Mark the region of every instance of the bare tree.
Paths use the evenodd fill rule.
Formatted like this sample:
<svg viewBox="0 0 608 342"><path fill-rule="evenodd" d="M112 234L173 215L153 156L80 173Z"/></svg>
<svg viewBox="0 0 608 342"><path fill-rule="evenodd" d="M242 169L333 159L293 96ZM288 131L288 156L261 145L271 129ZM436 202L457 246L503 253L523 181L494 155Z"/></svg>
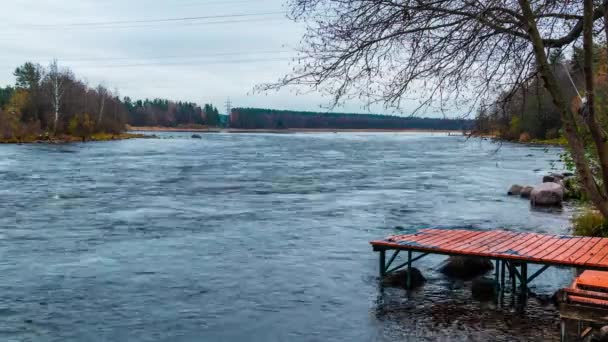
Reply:
<svg viewBox="0 0 608 342"><path fill-rule="evenodd" d="M589 0L567 1L542 0L317 0L289 0L292 19L308 24L293 72L274 83L261 86L260 90L276 89L291 85L303 86L333 95L333 105L352 98L363 98L369 104L382 103L388 108L403 111L404 105L416 101L413 113L428 109L443 112L471 112L481 104L491 103L499 94L513 94L524 85L539 76L560 112L565 131L581 183L598 209L608 219L608 139L598 123L594 100L592 61L594 41L602 39L603 19L607 16L604 2ZM546 58L551 50L567 50L582 41L585 50L586 101L580 113L570 108L571 101L564 96L568 93L557 81L556 71ZM589 168L582 131L589 132L601 164L601 179L596 179Z"/></svg>
<svg viewBox="0 0 608 342"><path fill-rule="evenodd" d="M107 96L109 95L107 89L103 86L101 84L97 86L96 90L99 97L99 107L98 114L97 125L101 125L103 118L104 109Z"/></svg>
<svg viewBox="0 0 608 342"><path fill-rule="evenodd" d="M54 113L53 120L53 135L55 135L57 131L57 126L59 121L60 115L60 110L62 102L62 98L64 93L64 85L63 87L64 80L58 66L58 62L55 58L51 63L49 67L48 76L50 82L51 98L52 105Z"/></svg>

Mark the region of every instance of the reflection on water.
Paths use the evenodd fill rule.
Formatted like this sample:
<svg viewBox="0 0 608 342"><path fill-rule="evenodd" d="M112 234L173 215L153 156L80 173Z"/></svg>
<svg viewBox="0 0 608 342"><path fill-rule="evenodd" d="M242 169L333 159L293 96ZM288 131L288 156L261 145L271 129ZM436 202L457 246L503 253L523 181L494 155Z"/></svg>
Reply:
<svg viewBox="0 0 608 342"><path fill-rule="evenodd" d="M0 272L0 336L3 340L48 341L238 341L255 339L264 341L521 340L550 340L558 337L556 309L532 298L523 315L511 307L473 300L469 283L450 282L435 271L443 257L429 256L416 263L428 280L423 289L410 294L398 289L378 290L377 260L367 241L398 232L410 232L421 227L453 227L567 233L568 212L530 211L527 202L503 195L512 183L535 184L557 159L557 150L504 145L499 149L488 142L434 134L382 134L204 135L202 140L191 140L188 134L169 133L161 139L66 145L0 146ZM535 280L532 290L546 297L571 280L570 271L551 269Z"/></svg>

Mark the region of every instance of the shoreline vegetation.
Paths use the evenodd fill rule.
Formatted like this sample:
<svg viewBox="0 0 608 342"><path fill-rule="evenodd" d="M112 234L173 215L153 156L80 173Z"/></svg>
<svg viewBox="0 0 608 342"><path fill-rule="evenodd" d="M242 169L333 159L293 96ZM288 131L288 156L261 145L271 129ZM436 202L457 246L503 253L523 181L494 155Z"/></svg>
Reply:
<svg viewBox="0 0 608 342"><path fill-rule="evenodd" d="M134 139L145 138L153 138L153 136L143 134L127 132L113 134L109 133L96 133L84 138L70 135L46 136L29 136L18 138L4 139L0 139L0 144L62 144L82 142L95 142L110 141Z"/></svg>
<svg viewBox="0 0 608 342"><path fill-rule="evenodd" d="M127 126L127 132L180 132L213 133L274 133L278 134L293 133L344 133L351 132L355 133L359 132L382 133L443 133L455 135L466 135L461 130L429 129L384 129L366 128L356 129L334 128L295 128L273 129L256 129L234 128L204 127L173 127L151 126Z"/></svg>

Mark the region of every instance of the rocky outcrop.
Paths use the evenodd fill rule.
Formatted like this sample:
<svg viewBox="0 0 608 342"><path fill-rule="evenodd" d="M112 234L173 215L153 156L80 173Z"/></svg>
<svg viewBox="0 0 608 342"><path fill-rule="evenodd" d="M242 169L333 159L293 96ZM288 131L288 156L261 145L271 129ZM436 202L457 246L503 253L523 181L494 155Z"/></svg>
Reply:
<svg viewBox="0 0 608 342"><path fill-rule="evenodd" d="M382 285L390 287L398 287L407 289L407 276L408 272L406 268L406 270L399 271L387 274L382 280ZM412 268L411 279L411 289L416 288L422 286L426 281L426 280L420 271L416 268Z"/></svg>
<svg viewBox="0 0 608 342"><path fill-rule="evenodd" d="M512 185L508 191L508 195L513 196L518 196L520 195L523 188L523 186L515 184L516 185Z"/></svg>
<svg viewBox="0 0 608 342"><path fill-rule="evenodd" d="M450 256L447 260L440 268L440 272L449 277L460 279L471 279L485 274L494 269L492 262L489 260L481 258L457 256Z"/></svg>
<svg viewBox="0 0 608 342"><path fill-rule="evenodd" d="M552 174L544 176L542 182L545 183L550 182L554 182L558 183L560 181L564 179L564 176L560 174L558 174L552 173Z"/></svg>
<svg viewBox="0 0 608 342"><path fill-rule="evenodd" d="M520 197L528 199L528 197L529 199L534 188L531 186L526 186L521 190L520 195Z"/></svg>
<svg viewBox="0 0 608 342"><path fill-rule="evenodd" d="M564 189L562 185L552 182L546 182L535 187L533 191L531 192L530 197L531 204L534 206L560 206L564 198Z"/></svg>

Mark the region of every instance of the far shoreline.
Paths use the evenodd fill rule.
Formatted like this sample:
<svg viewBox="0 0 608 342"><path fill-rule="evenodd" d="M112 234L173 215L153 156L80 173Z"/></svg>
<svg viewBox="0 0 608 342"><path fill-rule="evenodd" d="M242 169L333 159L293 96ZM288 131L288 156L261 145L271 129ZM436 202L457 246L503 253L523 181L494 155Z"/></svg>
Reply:
<svg viewBox="0 0 608 342"><path fill-rule="evenodd" d="M445 130L423 129L337 129L315 128L301 128L279 129L248 129L226 128L213 128L209 127L205 128L192 128L149 126L130 126L128 129L129 132L181 132L204 133L273 133L278 134L301 133L449 133L458 133L456 135L463 135L463 130Z"/></svg>

